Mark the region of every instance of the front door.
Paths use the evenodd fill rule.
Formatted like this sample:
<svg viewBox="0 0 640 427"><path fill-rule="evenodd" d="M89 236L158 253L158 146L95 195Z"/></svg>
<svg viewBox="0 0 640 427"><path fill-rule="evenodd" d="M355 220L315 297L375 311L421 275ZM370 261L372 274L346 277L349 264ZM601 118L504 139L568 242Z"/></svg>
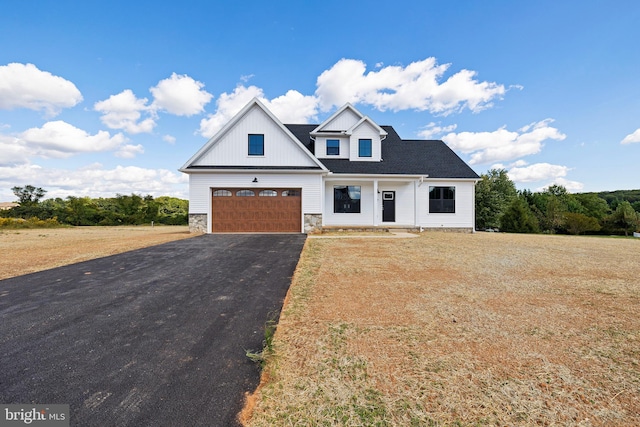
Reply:
<svg viewBox="0 0 640 427"><path fill-rule="evenodd" d="M382 217L382 222L395 222L395 191L382 191L382 210L383 208Z"/></svg>

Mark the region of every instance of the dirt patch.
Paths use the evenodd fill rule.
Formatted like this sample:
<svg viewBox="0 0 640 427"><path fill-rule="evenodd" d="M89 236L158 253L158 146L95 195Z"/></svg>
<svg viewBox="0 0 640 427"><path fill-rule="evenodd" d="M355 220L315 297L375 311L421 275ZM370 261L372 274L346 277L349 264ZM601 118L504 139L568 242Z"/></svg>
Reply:
<svg viewBox="0 0 640 427"><path fill-rule="evenodd" d="M16 230L0 230L0 280L25 274L74 263L186 238L193 236L186 226L140 226L136 227L86 227Z"/></svg>
<svg viewBox="0 0 640 427"><path fill-rule="evenodd" d="M314 239L307 242L275 337L276 356L266 369L271 379L260 390L249 426L288 425L527 425L640 426L640 283L637 266L640 241L627 239L482 233L472 234L427 233L416 239Z"/></svg>

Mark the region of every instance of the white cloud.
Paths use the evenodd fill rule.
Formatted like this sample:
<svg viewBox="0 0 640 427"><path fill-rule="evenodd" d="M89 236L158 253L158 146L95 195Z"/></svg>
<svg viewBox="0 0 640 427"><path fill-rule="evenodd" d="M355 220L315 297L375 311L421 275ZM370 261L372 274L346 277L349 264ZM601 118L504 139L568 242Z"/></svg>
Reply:
<svg viewBox="0 0 640 427"><path fill-rule="evenodd" d="M34 64L11 63L0 67L0 109L6 109L25 108L35 110L43 110L49 116L55 116L64 108L71 108L83 100L82 95L73 83L59 76L55 76L48 72L39 70Z"/></svg>
<svg viewBox="0 0 640 427"><path fill-rule="evenodd" d="M508 175L514 182L535 182L564 177L570 169L565 166L549 164L550 163L539 163L521 167L513 167L508 171Z"/></svg>
<svg viewBox="0 0 640 427"><path fill-rule="evenodd" d="M238 85L233 92L229 94L225 92L220 95L216 102L217 106L216 112L201 120L200 125L199 133L203 136L208 138L212 136L219 130L238 112L255 97L263 97L263 93L262 89L255 86L246 87L242 85Z"/></svg>
<svg viewBox="0 0 640 427"><path fill-rule="evenodd" d="M168 134L162 137L162 140L172 145L175 144L176 140L177 139L173 136Z"/></svg>
<svg viewBox="0 0 640 427"><path fill-rule="evenodd" d="M221 94L217 101L217 112L201 120L199 133L206 137L211 137L218 131L236 114L256 96L282 123L307 123L311 119L317 119L317 99L313 96L305 96L294 90L289 90L286 94L271 100L266 99L262 89L252 85L248 87L239 84L231 94L225 93Z"/></svg>
<svg viewBox="0 0 640 427"><path fill-rule="evenodd" d="M128 88L116 95L112 95L107 99L94 103L94 110L102 113L101 120L105 125L112 129L121 129L130 134L151 133L156 126L157 112L162 111L179 116L189 116L203 112L206 104L214 97L203 89L204 84L186 75L178 75L174 72L169 78L159 81L157 85L149 89L155 99L150 105L148 98L139 98Z"/></svg>
<svg viewBox="0 0 640 427"><path fill-rule="evenodd" d="M566 166L543 163L532 164L527 166L526 162L520 160L506 168L509 169L507 173L510 179L517 183L524 183L541 182L545 181L548 183L538 187L535 191L543 191L551 185L560 185L566 188L570 192L575 192L580 191L584 188L584 184L576 181L571 181L564 178L571 169ZM506 167L501 164L496 164L491 168L502 169Z"/></svg>
<svg viewBox="0 0 640 427"><path fill-rule="evenodd" d="M168 78L160 81L155 87L151 87L150 91L154 97L152 108L159 109L178 116L191 116L200 113L204 111L204 106L211 101L213 95L203 90L204 84L186 75L178 75L174 73Z"/></svg>
<svg viewBox="0 0 640 427"><path fill-rule="evenodd" d="M156 125L155 121L153 117L154 113L147 105L148 99L144 98L138 99L130 89L127 89L118 94L110 96L108 99L94 103L94 110L102 113L101 120L106 126L112 129L122 129L131 134L146 133L151 132ZM149 112L152 116L140 121L142 112Z"/></svg>
<svg viewBox="0 0 640 427"><path fill-rule="evenodd" d="M425 139L433 139L447 132L451 132L458 128L456 124L451 125L442 127L432 121L418 132L418 136Z"/></svg>
<svg viewBox="0 0 640 427"><path fill-rule="evenodd" d="M318 100L313 96L303 96L300 92L293 90L289 90L286 94L269 101L263 98L261 100L270 111L283 123L300 124L308 123L312 119L317 119Z"/></svg>
<svg viewBox="0 0 640 427"><path fill-rule="evenodd" d="M128 140L120 133L112 136L106 131L100 131L94 135L92 135L63 121L53 121L45 123L41 128L31 128L21 133L18 140L15 142L28 148L31 154L43 157L63 158L68 157L81 152L97 152L117 150Z"/></svg>
<svg viewBox="0 0 640 427"><path fill-rule="evenodd" d="M640 142L640 128L628 135L621 141L621 144L625 144L636 143Z"/></svg>
<svg viewBox="0 0 640 427"><path fill-rule="evenodd" d="M571 181L563 178L558 178L545 187L547 188L551 185L559 185L565 187L567 191L572 193L582 191L584 187L583 183L575 181Z"/></svg>
<svg viewBox="0 0 640 427"><path fill-rule="evenodd" d="M0 134L0 166L7 166L27 162L31 153L24 143L17 138Z"/></svg>
<svg viewBox="0 0 640 427"><path fill-rule="evenodd" d="M368 104L382 111L389 110L396 111L412 109L445 115L467 108L475 113L492 106L493 100L502 96L506 91L504 86L496 83L476 80L476 71L461 70L440 83L450 64L438 65L434 57L412 63L405 67L397 66L380 67L378 71L366 71L366 65L363 61L343 58L318 77L316 95L319 99L321 109L326 112L335 106L340 106L347 102Z"/></svg>
<svg viewBox="0 0 640 427"><path fill-rule="evenodd" d="M11 200L15 198L10 191L10 187L30 184L41 187L48 191L47 197L59 197L64 198L68 196L112 197L116 194L149 194L155 197L166 195L184 198L188 198L186 187L188 180L187 176L164 169L149 169L132 166L125 167L119 166L112 169L105 169L99 164L94 164L73 170L65 169L51 169L28 163L6 167L0 166L0 200Z"/></svg>
<svg viewBox="0 0 640 427"><path fill-rule="evenodd" d="M552 119L548 119L533 123L522 128L517 131L509 131L504 127L492 132L472 132L450 133L442 138L452 149L461 151L466 154L471 154L470 164L483 164L514 159L521 157L538 153L542 149L544 140L563 140L567 137L557 129L550 126Z"/></svg>
<svg viewBox="0 0 640 427"><path fill-rule="evenodd" d="M144 154L144 148L141 144L135 145L127 144L122 146L115 152L115 156L121 158L134 158L138 154Z"/></svg>

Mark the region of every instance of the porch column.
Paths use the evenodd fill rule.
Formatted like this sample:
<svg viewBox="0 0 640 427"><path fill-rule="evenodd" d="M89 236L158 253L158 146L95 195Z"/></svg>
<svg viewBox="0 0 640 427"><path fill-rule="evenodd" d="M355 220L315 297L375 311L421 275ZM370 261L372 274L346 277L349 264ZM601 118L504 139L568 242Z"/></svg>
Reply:
<svg viewBox="0 0 640 427"><path fill-rule="evenodd" d="M419 221L418 217L419 213L418 200L418 182L416 179L413 183L414 197L414 226L417 227L419 226Z"/></svg>
<svg viewBox="0 0 640 427"><path fill-rule="evenodd" d="M377 203L378 195L377 197L378 191L378 180L374 178L373 185L373 226L378 226L378 214Z"/></svg>

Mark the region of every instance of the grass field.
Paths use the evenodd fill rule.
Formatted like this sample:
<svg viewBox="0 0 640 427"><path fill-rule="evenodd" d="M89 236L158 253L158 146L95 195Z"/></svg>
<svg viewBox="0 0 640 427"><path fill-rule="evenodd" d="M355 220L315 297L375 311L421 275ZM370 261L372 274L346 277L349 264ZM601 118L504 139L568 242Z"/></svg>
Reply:
<svg viewBox="0 0 640 427"><path fill-rule="evenodd" d="M241 419L249 426L640 426L640 239L626 239L486 233L466 234L428 233L413 239L308 239L274 338L275 353L265 367L262 386L249 398Z"/></svg>
<svg viewBox="0 0 640 427"><path fill-rule="evenodd" d="M24 274L123 252L144 247L190 237L187 226L124 226L120 227L74 227L38 229L0 230L0 280Z"/></svg>

